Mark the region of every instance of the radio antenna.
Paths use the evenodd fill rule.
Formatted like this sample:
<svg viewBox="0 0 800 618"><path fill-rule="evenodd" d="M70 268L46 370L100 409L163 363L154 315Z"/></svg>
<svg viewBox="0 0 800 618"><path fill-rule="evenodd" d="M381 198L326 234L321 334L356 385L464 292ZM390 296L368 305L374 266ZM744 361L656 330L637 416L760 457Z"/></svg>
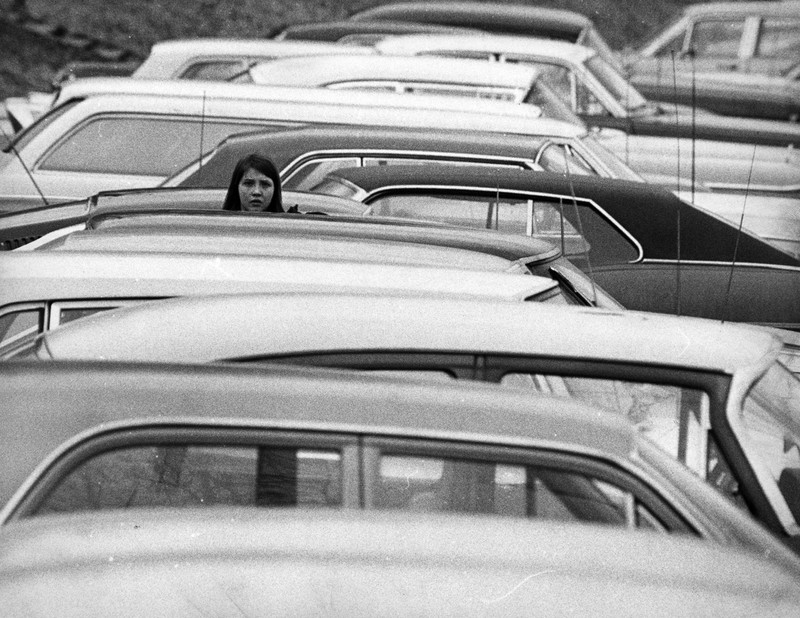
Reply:
<svg viewBox="0 0 800 618"><path fill-rule="evenodd" d="M724 324L727 318L727 313L729 302L729 298L731 290L740 237L742 232L748 195L756 153L757 145L754 143L752 157L748 176L748 180L744 196L742 211L738 228L729 278L725 295L722 316L722 323Z"/></svg>
<svg viewBox="0 0 800 618"><path fill-rule="evenodd" d="M681 256L681 201L679 198L676 208L676 272L676 285L675 312L677 316L681 316L681 266L680 262ZM675 56L674 49L671 53L672 60L673 82L675 101L675 114L676 130L677 152L677 189L680 194L681 187L681 144L679 111L677 95L677 82ZM692 204L694 201L694 196L692 192Z"/></svg>
<svg viewBox="0 0 800 618"><path fill-rule="evenodd" d="M200 149L199 156L199 164L198 171L202 169L203 161L203 157L204 149L203 151L204 133L205 110L206 104L206 90L203 90L201 114L200 141L199 145Z"/></svg>
<svg viewBox="0 0 800 618"><path fill-rule="evenodd" d="M8 143L8 150L10 150L21 164L25 172L45 206L49 206L50 205L35 179L16 148L14 144L14 137L7 134L4 128L0 124L0 130Z"/></svg>
<svg viewBox="0 0 800 618"><path fill-rule="evenodd" d="M696 68L695 55L693 49L688 52L691 60L691 152L691 202L694 203L695 199L696 167L696 156L695 152L696 146Z"/></svg>

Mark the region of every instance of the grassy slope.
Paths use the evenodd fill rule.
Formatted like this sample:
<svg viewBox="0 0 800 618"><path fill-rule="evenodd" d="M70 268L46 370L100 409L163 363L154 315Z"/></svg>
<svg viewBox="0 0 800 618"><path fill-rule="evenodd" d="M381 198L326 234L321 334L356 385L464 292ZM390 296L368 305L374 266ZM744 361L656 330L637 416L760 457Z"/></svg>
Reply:
<svg viewBox="0 0 800 618"><path fill-rule="evenodd" d="M153 42L170 38L209 36L266 37L288 24L344 18L354 12L390 0L297 0L293 3L282 0L26 0L27 13L50 24L64 26L71 32L89 35L145 56ZM54 41L26 32L0 18L0 98L23 95L29 90L48 90L50 79L56 71L69 61L82 58L79 53ZM536 2L516 0L521 3L562 8L581 12L591 17L612 46L618 48L641 41L646 35L670 17L687 0L540 0ZM14 0L0 0L0 15L8 15Z"/></svg>

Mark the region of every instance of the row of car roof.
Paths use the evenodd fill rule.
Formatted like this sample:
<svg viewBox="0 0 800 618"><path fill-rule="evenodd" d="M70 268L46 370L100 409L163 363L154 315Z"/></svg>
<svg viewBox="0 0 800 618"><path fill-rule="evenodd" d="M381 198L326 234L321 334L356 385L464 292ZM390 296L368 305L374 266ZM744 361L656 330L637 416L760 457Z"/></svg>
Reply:
<svg viewBox="0 0 800 618"><path fill-rule="evenodd" d="M767 241L643 182L593 179L606 160L605 175L617 176L615 159L566 135L545 135L528 158L495 153L489 166L352 166L396 160L474 162L490 113L509 126L537 115L494 102L472 107L474 132L446 136L462 147L381 150L380 139L402 144L401 130L346 129L356 141L337 153L323 147L340 127L304 128L231 138L198 166L184 168L180 181L194 188L110 192L0 216L5 252L0 261L0 394L6 443L0 451L0 600L7 611L114 612L123 597L131 615L200 607L259 613L296 607L301 614L322 593L345 614L397 606L399 611L443 612L587 611L640 614L657 594L665 607L717 612L727 605L755 613L794 610L798 597L800 510L798 500L800 384L787 367L800 357L791 332L720 323L732 320L797 329L798 259ZM223 190L238 153L257 149L273 155L289 187L283 197L298 213L252 214L222 212ZM419 118L419 128L464 121L455 104L421 98L391 111ZM715 316L714 321L629 311L639 307ZM407 590L442 574L435 590L407 602ZM331 95L328 104L349 124L345 99ZM200 118L206 132L213 97L203 94ZM184 95L173 98L173 112L198 101ZM103 159L118 145L98 138ZM509 515L543 522L505 525ZM297 94L276 91L282 109ZM527 584L533 569L547 591ZM358 139L377 141L370 151L359 150ZM286 517L266 507L294 507Z"/></svg>

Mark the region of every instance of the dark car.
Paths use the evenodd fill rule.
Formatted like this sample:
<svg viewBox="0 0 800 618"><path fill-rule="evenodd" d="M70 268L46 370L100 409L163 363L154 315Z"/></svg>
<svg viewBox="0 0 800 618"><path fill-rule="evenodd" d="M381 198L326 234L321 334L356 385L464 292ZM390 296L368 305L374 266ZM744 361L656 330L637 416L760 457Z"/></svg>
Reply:
<svg viewBox="0 0 800 618"><path fill-rule="evenodd" d="M566 10L518 4L499 4L474 2L411 2L386 4L355 13L351 18L356 21L400 21L444 25L477 29L497 34L512 34L569 41L593 48L608 62L617 67L621 66L619 59L596 29L592 20L578 12Z"/></svg>
<svg viewBox="0 0 800 618"><path fill-rule="evenodd" d="M574 175L461 166L392 166L344 169L330 174L314 190L356 199L370 206L373 215L423 219L534 236L561 245L564 254L627 308L756 323L795 330L800 329L800 260L761 238L705 210L685 202L667 190L641 183Z"/></svg>

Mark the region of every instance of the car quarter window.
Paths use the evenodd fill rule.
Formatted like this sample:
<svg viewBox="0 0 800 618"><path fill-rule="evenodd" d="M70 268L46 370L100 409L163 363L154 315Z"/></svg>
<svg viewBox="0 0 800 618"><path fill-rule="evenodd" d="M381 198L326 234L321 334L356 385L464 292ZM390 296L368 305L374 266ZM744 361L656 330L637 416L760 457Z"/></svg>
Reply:
<svg viewBox="0 0 800 618"><path fill-rule="evenodd" d="M18 308L0 311L0 354L7 352L42 332L44 325L44 307L35 305L25 305Z"/></svg>
<svg viewBox="0 0 800 618"><path fill-rule="evenodd" d="M207 60L193 63L180 74L180 79L195 80L227 81L247 70L247 63L243 60L219 60Z"/></svg>
<svg viewBox="0 0 800 618"><path fill-rule="evenodd" d="M373 215L417 219L424 219L472 228L491 229L538 238L550 242L563 243L565 255L574 259L578 265L589 259L593 265L631 262L638 258L638 250L620 229L602 216L590 202L566 196L510 195L506 193L448 193L431 190L384 194L368 200ZM603 240L595 248L592 244L592 238Z"/></svg>
<svg viewBox="0 0 800 618"><path fill-rule="evenodd" d="M698 58L709 57L722 57L734 59L738 57L739 44L744 30L744 18L739 19L721 19L700 21L694 24L691 39L691 49Z"/></svg>
<svg viewBox="0 0 800 618"><path fill-rule="evenodd" d="M493 453L489 450L457 445L437 444L434 450L429 444L375 439L367 442L365 453L366 471L369 482L366 491L367 508L375 509L449 513L462 513L572 521L659 530L684 531L686 525L640 481L631 475L584 457L549 452L543 449L505 449Z"/></svg>
<svg viewBox="0 0 800 618"><path fill-rule="evenodd" d="M122 436L99 440L76 449L45 474L18 512L18 516L33 516L56 512L72 512L156 506L185 507L208 507L218 505L273 507L343 507L345 502L344 479L344 448L347 441L330 437L270 434L258 438L241 431L166 432L133 430Z"/></svg>
<svg viewBox="0 0 800 618"><path fill-rule="evenodd" d="M756 56L770 58L793 57L797 58L800 54L800 18L792 17L773 17L763 19L761 26L756 52Z"/></svg>
<svg viewBox="0 0 800 618"><path fill-rule="evenodd" d="M521 388L543 393L571 397L597 405L623 416L633 422L640 431L673 457L681 461L702 478L706 478L709 464L707 434L710 427L708 395L699 389L662 384L593 378L509 372L502 376L500 384L510 388Z"/></svg>
<svg viewBox="0 0 800 618"><path fill-rule="evenodd" d="M211 150L223 139L231 134L250 130L270 128L262 122L229 122L207 119L201 122L201 118L172 118L152 116L119 114L99 116L88 120L56 145L37 166L40 170L92 173L101 173L166 177L176 172L197 158L201 135L205 150Z"/></svg>

